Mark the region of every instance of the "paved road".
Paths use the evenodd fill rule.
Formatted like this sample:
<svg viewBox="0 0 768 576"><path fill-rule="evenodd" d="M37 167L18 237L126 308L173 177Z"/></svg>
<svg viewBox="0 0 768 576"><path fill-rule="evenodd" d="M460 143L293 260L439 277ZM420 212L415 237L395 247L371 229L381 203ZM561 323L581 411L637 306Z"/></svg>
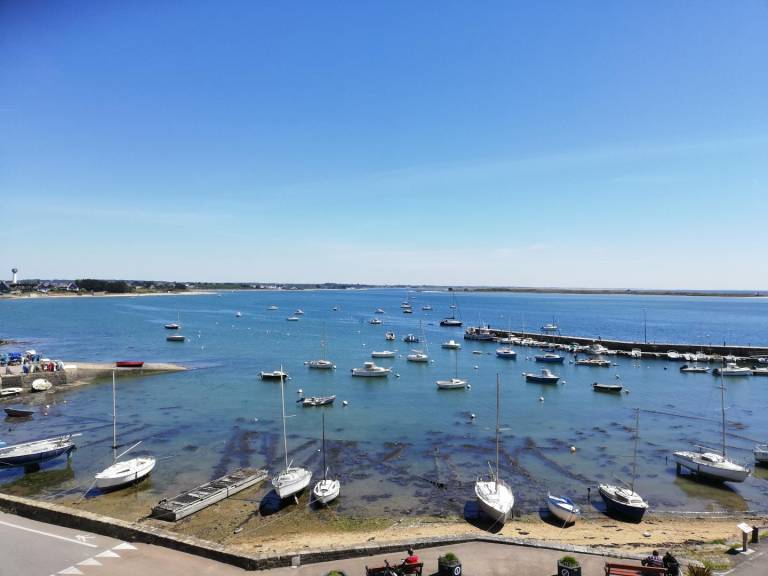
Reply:
<svg viewBox="0 0 768 576"><path fill-rule="evenodd" d="M190 575L211 576L243 576L246 572L234 567L165 548L143 544L131 544L111 538L43 523L0 512L0 576L40 576L63 575L112 576L186 576Z"/></svg>

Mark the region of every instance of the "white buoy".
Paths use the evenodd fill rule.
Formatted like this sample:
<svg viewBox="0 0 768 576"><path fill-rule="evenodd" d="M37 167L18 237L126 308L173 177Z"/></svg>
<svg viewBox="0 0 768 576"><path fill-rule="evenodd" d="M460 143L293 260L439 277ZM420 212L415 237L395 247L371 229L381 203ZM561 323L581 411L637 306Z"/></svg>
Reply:
<svg viewBox="0 0 768 576"><path fill-rule="evenodd" d="M398 378L401 376L399 375L401 374L397 373L395 374L396 378Z"/></svg>
<svg viewBox="0 0 768 576"><path fill-rule="evenodd" d="M577 452L576 451L576 447L575 446L571 446L570 448L570 452L573 453Z"/></svg>
<svg viewBox="0 0 768 576"><path fill-rule="evenodd" d="M544 401L544 397L542 395L540 398L539 396L539 401L542 402Z"/></svg>
<svg viewBox="0 0 768 576"><path fill-rule="evenodd" d="M616 374L615 378L618 379L620 379L620 375L618 374Z"/></svg>
<svg viewBox="0 0 768 576"><path fill-rule="evenodd" d="M297 392L297 394L303 394L303 389L298 389Z"/></svg>
<svg viewBox="0 0 768 576"><path fill-rule="evenodd" d="M562 384L566 384L567 382L567 380L562 380Z"/></svg>
<svg viewBox="0 0 768 576"><path fill-rule="evenodd" d="M478 370L476 369L479 369L479 367L480 366L476 365L475 364L474 369Z"/></svg>
<svg viewBox="0 0 768 576"><path fill-rule="evenodd" d="M258 418L254 418L254 422L258 422L260 420Z"/></svg>
<svg viewBox="0 0 768 576"><path fill-rule="evenodd" d="M471 384L467 384L466 388L469 389L471 389Z"/></svg>
<svg viewBox="0 0 768 576"><path fill-rule="evenodd" d="M348 405L348 401L344 400L342 403L343 406L347 406Z"/></svg>
<svg viewBox="0 0 768 576"><path fill-rule="evenodd" d="M470 414L470 419L475 419L476 417L477 416L473 413Z"/></svg>

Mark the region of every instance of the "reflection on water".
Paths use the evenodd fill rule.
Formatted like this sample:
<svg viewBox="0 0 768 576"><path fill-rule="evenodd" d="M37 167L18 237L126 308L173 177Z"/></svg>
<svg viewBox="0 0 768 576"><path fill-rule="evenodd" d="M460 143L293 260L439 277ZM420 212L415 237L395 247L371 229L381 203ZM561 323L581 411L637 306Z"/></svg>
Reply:
<svg viewBox="0 0 768 576"><path fill-rule="evenodd" d="M125 358L182 363L200 368L183 373L118 379L118 438L121 446L143 441L131 454L151 454L159 460L150 481L105 496L90 488L95 474L111 462L111 386L95 385L30 398L38 408L32 420L4 423L2 439L10 444L70 431L83 432L70 465L63 459L45 464L40 472L0 471L0 484L13 493L77 502L108 514L143 517L155 503L240 467L279 469L283 464L279 384L259 381L256 373L284 366L293 378L285 386L290 459L321 474L320 433L322 409L327 413L327 466L342 482L342 495L333 509L339 514L364 515L423 513L466 515L474 480L494 461L495 379L498 372L502 383L502 426L501 475L514 487L518 511L539 511L547 491L569 495L584 506L597 483L631 480L634 408L641 408L636 489L658 510L768 509L768 469L729 489L675 477L670 452L699 444L720 445L718 380L707 374L679 374L679 363L611 357L612 368L576 366L570 357L554 370L562 377L557 387L526 383L520 372L538 371L531 349L518 347L517 361L497 360L493 343L473 342L457 352L440 348L440 341L461 340L462 330L442 328L437 323L449 310L449 294L418 293L414 315L401 315L399 307L405 291L374 291L234 293L220 296L54 300L0 302L0 310L8 336L22 338L52 358L110 361ZM458 297L462 316L470 325L481 319L502 327L550 321L554 313L563 331L636 339L645 308L654 340L758 341L768 308L761 300L473 294ZM728 382L729 455L750 461L752 444L768 429L768 387L755 378ZM372 349L397 349L397 358L381 362L393 368L392 377L375 381L349 377L349 369L369 360ZM410 347L400 340L404 333L420 333L420 320L433 364L417 365L404 361ZM300 388L304 395L337 394L337 403L325 409L303 408L295 403ZM469 380L473 388L448 394L438 392L434 380L453 377L458 359L458 375ZM176 318L178 309L188 343L168 346L162 324ZM321 339L327 340L326 355L339 367L332 371L309 371L303 362L318 357ZM622 382L630 394L610 395L592 392L592 382ZM254 508L270 509L267 483L254 494ZM385 310L383 327L366 323L378 306ZM298 307L306 311L300 322L285 322L287 314ZM383 340L387 329L399 334L395 343ZM425 302L434 306L432 313L419 310ZM266 310L273 302L280 311Z"/></svg>

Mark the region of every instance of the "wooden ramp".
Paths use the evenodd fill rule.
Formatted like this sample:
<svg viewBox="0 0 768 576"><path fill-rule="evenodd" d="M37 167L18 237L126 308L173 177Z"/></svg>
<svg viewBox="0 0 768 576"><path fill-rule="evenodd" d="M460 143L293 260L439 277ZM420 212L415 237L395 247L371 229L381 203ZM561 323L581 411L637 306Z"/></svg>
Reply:
<svg viewBox="0 0 768 576"><path fill-rule="evenodd" d="M178 495L173 498L161 500L152 510L152 516L159 519L170 521L177 521L196 512L233 495L262 481L267 478L269 472L265 469L254 470L250 469L240 469L231 473Z"/></svg>

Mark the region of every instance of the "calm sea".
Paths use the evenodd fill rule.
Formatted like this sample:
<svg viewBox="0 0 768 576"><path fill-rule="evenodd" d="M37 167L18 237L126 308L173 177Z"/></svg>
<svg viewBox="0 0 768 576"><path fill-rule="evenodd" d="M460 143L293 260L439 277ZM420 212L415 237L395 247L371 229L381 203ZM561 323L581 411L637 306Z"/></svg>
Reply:
<svg viewBox="0 0 768 576"><path fill-rule="evenodd" d="M720 445L720 392L717 379L707 374L680 374L678 363L617 357L612 368L577 367L569 362L552 368L563 377L560 386L527 384L520 373L541 369L532 359L535 349L519 348L517 360L496 359L494 343L462 341L462 329L440 328L439 319L449 313L449 293L373 290L250 292L189 296L17 300L0 302L0 336L23 342L3 350L35 348L49 357L70 362L130 359L181 363L194 369L185 373L118 379L118 411L120 444L144 440L137 453L151 453L160 459L150 483L141 496L151 503L241 466L278 468L283 460L279 384L259 380L258 371L284 367L292 376L286 387L290 459L320 473L321 409L296 406L299 388L307 395L337 394L337 403L326 409L329 467L344 483L338 512L351 514L470 513L474 478L488 470L488 461L494 458L495 386L497 373L501 381L503 437L501 475L513 485L520 511L537 511L547 490L586 499L587 488L601 481L630 480L635 409L641 409L636 488L656 510L768 510L768 483L764 471L735 487L706 486L675 475L670 452L697 444ZM554 319L565 334L634 340L665 342L768 344L768 301L761 299L460 293L456 298L465 326L488 322L494 327L535 330ZM5 421L0 440L10 443L71 431L83 432L70 468L60 459L25 477L23 470L0 471L0 483L24 484L38 496L54 499L81 493L110 461L111 387L106 383L35 398L39 412L30 422ZM735 459L751 462L754 440L768 440L768 377L727 380L728 451ZM350 369L370 359L371 350L397 349L397 358L376 362L394 368L391 377L375 381L350 377ZM406 333L425 334L432 363L423 365L405 362L410 347L401 340ZM455 364L472 389L461 391L437 391L434 380L453 377ZM321 356L321 340L327 340L327 357L338 365L335 371L309 371L304 362ZM621 381L631 393L619 396L593 393L591 383ZM168 343L163 325L180 318L188 342ZM440 343L451 338L463 342L459 352L441 349ZM406 296L412 297L414 315L403 315L399 306ZM298 308L306 312L298 323L285 321ZM386 330L397 332L397 342L384 341ZM367 323L375 315L384 319L380 326Z"/></svg>

